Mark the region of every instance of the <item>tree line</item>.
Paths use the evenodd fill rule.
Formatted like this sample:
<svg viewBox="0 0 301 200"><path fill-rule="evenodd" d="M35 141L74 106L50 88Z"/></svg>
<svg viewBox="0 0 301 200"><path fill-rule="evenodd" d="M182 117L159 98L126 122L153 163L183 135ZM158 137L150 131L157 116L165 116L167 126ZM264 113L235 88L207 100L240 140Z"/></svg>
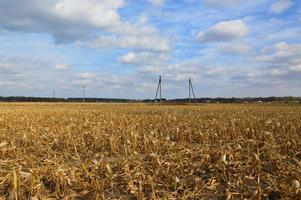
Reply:
<svg viewBox="0 0 301 200"><path fill-rule="evenodd" d="M191 102L204 103L270 103L274 102L291 103L301 103L301 97L294 97L288 96L290 97L250 97L238 98L234 97L230 98L224 98L220 97L216 98L197 98ZM39 97L32 97L14 96L6 97L0 96L0 101L3 102L83 102L83 98L59 98ZM153 99L146 99L142 100L134 99L107 98L85 98L85 102L101 102L124 103L152 103L156 101ZM179 99L164 99L164 98L160 101L167 103L185 103L189 102L189 98Z"/></svg>

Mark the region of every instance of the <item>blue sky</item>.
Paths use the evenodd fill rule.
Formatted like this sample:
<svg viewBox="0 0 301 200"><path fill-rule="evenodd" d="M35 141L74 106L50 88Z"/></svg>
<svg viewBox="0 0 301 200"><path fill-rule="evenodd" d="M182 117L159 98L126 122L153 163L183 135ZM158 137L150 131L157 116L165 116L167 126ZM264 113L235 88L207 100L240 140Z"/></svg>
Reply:
<svg viewBox="0 0 301 200"><path fill-rule="evenodd" d="M5 96L52 96L54 89L58 97L81 97L82 85L87 85L87 97L146 98L154 98L158 76L163 75L163 96L167 98L182 98L188 95L188 78L192 79L197 97L293 96L301 96L301 2L296 0L138 0L0 0L0 95Z"/></svg>

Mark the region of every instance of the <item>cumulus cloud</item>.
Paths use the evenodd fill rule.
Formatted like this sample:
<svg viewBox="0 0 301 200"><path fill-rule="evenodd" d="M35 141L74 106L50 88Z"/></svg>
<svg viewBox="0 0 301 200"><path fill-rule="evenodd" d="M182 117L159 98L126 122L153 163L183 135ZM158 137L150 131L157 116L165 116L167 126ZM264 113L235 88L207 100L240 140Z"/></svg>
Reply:
<svg viewBox="0 0 301 200"><path fill-rule="evenodd" d="M243 85L247 86L249 88L256 88L256 90L260 91L260 88L266 87L270 90L275 89L273 90L280 92L279 88L283 88L284 91L288 91L293 88L296 89L300 87L301 69L301 44L290 44L286 42L279 42L269 46L268 46L260 50L259 55L255 58L254 62L250 62L249 68L244 69L240 69L232 78L233 81L236 81Z"/></svg>
<svg viewBox="0 0 301 200"><path fill-rule="evenodd" d="M92 72L83 72L76 74L76 76L72 78L71 83L70 81L71 86L78 87L80 87L84 85L89 88L103 88L115 90L118 89L124 89L128 87L132 82L135 79L131 76L133 75L125 76L121 76L123 75L118 76L110 74L103 74Z"/></svg>
<svg viewBox="0 0 301 200"><path fill-rule="evenodd" d="M246 1L240 0L203 0L205 4L210 5L216 5L220 6L227 5L237 5L237 4L245 2Z"/></svg>
<svg viewBox="0 0 301 200"><path fill-rule="evenodd" d="M233 40L239 38L241 38L245 36L249 33L249 29L248 27L243 21L239 20L234 20L232 21L226 21L220 22L216 24L210 28L208 30L199 32L197 36L197 39L202 42L209 42L228 41Z"/></svg>
<svg viewBox="0 0 301 200"><path fill-rule="evenodd" d="M127 63L128 65L128 63L133 64L131 63L135 62L136 58L137 57L135 53L131 52L129 52L129 53L118 58L119 62L123 63Z"/></svg>
<svg viewBox="0 0 301 200"><path fill-rule="evenodd" d="M221 46L222 52L228 54L242 54L242 55L250 52L251 51L251 47L247 44L233 43L225 45L223 45Z"/></svg>
<svg viewBox="0 0 301 200"><path fill-rule="evenodd" d="M16 74L17 72L16 65L12 63L2 62L0 62L0 74Z"/></svg>
<svg viewBox="0 0 301 200"><path fill-rule="evenodd" d="M205 75L210 76L214 76L223 75L225 73L225 69L216 67L208 67L206 68L205 69Z"/></svg>
<svg viewBox="0 0 301 200"><path fill-rule="evenodd" d="M273 13L277 14L281 14L282 13L291 7L293 4L292 0L277 0L277 1L272 4L271 3L270 9Z"/></svg>
<svg viewBox="0 0 301 200"><path fill-rule="evenodd" d="M120 18L116 10L123 6L123 0L114 0L110 1L106 0L102 1L98 0L87 0L83 1L79 0L59 0L55 5L53 12L62 18L66 20L73 21L78 23L89 24L93 26L103 28L110 27L115 25L119 25L120 21Z"/></svg>
<svg viewBox="0 0 301 200"><path fill-rule="evenodd" d="M297 72L301 72L301 64L298 65L292 66L289 68L291 71Z"/></svg>
<svg viewBox="0 0 301 200"><path fill-rule="evenodd" d="M162 66L145 66L140 68L139 71L140 73L145 74L157 75L161 75L163 76L165 80L179 81L188 80L189 78L196 79L198 78L198 74L199 70L198 71L197 66L192 63L188 62L182 62L184 63L179 63L166 65Z"/></svg>
<svg viewBox="0 0 301 200"><path fill-rule="evenodd" d="M252 84L259 83L268 85L272 82L288 87L290 85L295 86L296 82L300 80L301 76L301 52L301 44L289 44L285 42L280 42L273 45L263 48L255 59L256 66L251 69L244 70L240 70L239 74L233 77L233 80L244 81L248 80L252 82Z"/></svg>
<svg viewBox="0 0 301 200"><path fill-rule="evenodd" d="M166 80L178 81L182 81L187 80L190 78L197 82L201 77L207 78L212 77L216 77L222 75L227 72L221 67L209 66L199 63L201 62L196 61L192 61L188 60L189 61L185 61L173 64L163 65L153 65L155 66L150 65L139 68L139 72L143 74L159 75L159 74L163 76Z"/></svg>
<svg viewBox="0 0 301 200"><path fill-rule="evenodd" d="M285 42L280 42L271 46L263 48L261 51L261 55L260 55L256 57L256 61L262 62L269 63L275 66L280 66L287 67L294 66L300 64L301 64L301 44L289 44Z"/></svg>
<svg viewBox="0 0 301 200"><path fill-rule="evenodd" d="M142 50L159 51L169 51L171 47L169 42L167 39L163 39L159 37L153 36L140 36L142 37L134 36L122 37L114 36L102 36L95 40L87 43L79 43L80 46L86 46L92 48L96 48L105 47L110 48L115 47L126 48Z"/></svg>
<svg viewBox="0 0 301 200"><path fill-rule="evenodd" d="M290 40L295 38L299 38L299 37L301 33L301 27L290 27L288 28L284 28L280 30L276 31L278 32L273 32L267 35L265 39L277 41Z"/></svg>
<svg viewBox="0 0 301 200"><path fill-rule="evenodd" d="M118 58L118 61L125 64L132 64L141 65L150 65L150 64L154 65L158 65L170 60L170 57L163 53L144 52L130 52Z"/></svg>
<svg viewBox="0 0 301 200"><path fill-rule="evenodd" d="M82 79L91 79L97 76L96 75L95 73L87 72L80 72L82 73L78 73L76 76L77 78Z"/></svg>
<svg viewBox="0 0 301 200"><path fill-rule="evenodd" d="M89 37L91 32L99 29L104 30L108 30L113 27L120 25L122 22L118 14L117 10L123 6L123 0L114 0L110 1L104 0L88 0L84 1L76 0L45 0L42 5L39 0L27 0L25 7L23 0L2 0L0 8L0 26L8 30L14 31L37 32L41 33L45 32L51 34L58 43L65 42L71 42L80 39Z"/></svg>
<svg viewBox="0 0 301 200"><path fill-rule="evenodd" d="M283 75L287 74L287 71L286 70L276 69L272 69L270 72L271 75L274 76Z"/></svg>
<svg viewBox="0 0 301 200"><path fill-rule="evenodd" d="M140 46L144 45L149 46L146 42L137 42L133 41L133 38L142 38L141 41L153 42L158 40L163 41L160 37L156 28L148 25L144 22L139 21L137 22L123 20L117 11L125 5L124 0L87 0L83 1L79 0L45 0L41 4L39 0L27 0L25 7L23 0L2 0L0 3L0 27L12 31L47 33L51 34L57 43L67 43L86 40L97 37L97 35L106 34L116 35L116 37L122 37L125 42L130 41L129 47L137 45ZM127 46L125 43L121 46Z"/></svg>
<svg viewBox="0 0 301 200"><path fill-rule="evenodd" d="M58 64L54 66L54 69L63 71L68 70L70 66L67 64Z"/></svg>
<svg viewBox="0 0 301 200"><path fill-rule="evenodd" d="M156 6L160 6L164 5L164 4L166 0L148 0L152 5Z"/></svg>

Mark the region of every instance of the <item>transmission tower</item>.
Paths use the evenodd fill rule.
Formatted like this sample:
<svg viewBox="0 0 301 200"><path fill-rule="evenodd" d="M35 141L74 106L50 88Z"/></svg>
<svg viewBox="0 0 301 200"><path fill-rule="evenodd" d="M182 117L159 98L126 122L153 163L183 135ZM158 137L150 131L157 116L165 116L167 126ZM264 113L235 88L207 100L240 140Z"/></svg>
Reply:
<svg viewBox="0 0 301 200"><path fill-rule="evenodd" d="M157 99L159 93L159 99L161 103L162 101L162 83L161 76L159 76L159 81L157 89L155 98L155 102L157 102Z"/></svg>
<svg viewBox="0 0 301 200"><path fill-rule="evenodd" d="M194 101L196 104L196 99L193 87L191 79L189 77L189 102L191 103L192 102L191 93L193 96Z"/></svg>

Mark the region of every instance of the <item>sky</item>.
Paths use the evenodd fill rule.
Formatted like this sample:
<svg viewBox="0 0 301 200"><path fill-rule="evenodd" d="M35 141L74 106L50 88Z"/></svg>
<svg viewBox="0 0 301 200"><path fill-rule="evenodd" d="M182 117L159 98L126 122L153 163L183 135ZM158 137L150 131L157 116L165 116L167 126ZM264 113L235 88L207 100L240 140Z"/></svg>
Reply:
<svg viewBox="0 0 301 200"><path fill-rule="evenodd" d="M86 85L86 97L119 98L130 98L135 99L154 98L158 81L158 76L162 74L162 94L164 98L186 98L188 94L188 79L191 78L197 97L237 97L280 96L301 96L301 1L295 0L128 0L0 0L0 96L37 96L52 97L54 89L57 97L80 97L82 93L82 86Z"/></svg>

